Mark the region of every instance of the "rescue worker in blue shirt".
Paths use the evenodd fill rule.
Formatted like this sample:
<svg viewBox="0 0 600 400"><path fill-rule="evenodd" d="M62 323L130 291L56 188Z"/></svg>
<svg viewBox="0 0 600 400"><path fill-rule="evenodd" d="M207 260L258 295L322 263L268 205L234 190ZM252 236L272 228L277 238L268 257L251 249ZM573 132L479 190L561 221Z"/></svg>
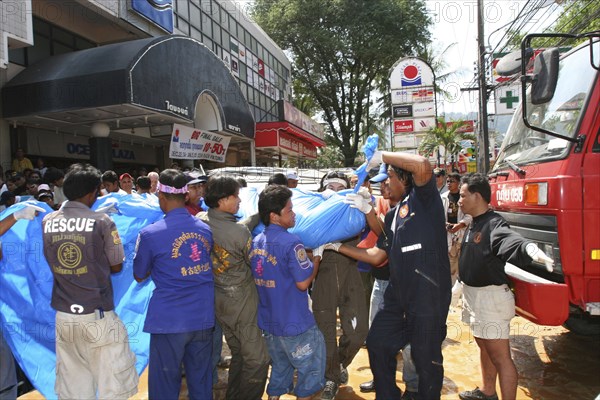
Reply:
<svg viewBox="0 0 600 400"><path fill-rule="evenodd" d="M325 362L326 354L324 338L310 309L307 290L317 273L319 260L322 255L322 246L312 252L316 264L311 263L304 247L299 238L286 230L295 225L295 214L292 209L292 193L288 188L281 185L270 185L260 195L258 204L261 221L266 225L266 229L253 240L250 255L252 271L259 295L258 316L258 325L263 331L272 362L271 373L267 390L268 399L276 399L292 390L295 369L297 372L297 382L293 392L300 399L308 399L323 388L325 381Z"/></svg>
<svg viewBox="0 0 600 400"><path fill-rule="evenodd" d="M190 399L212 399L212 342L214 323L214 288L212 266L210 255L213 245L212 233L205 223L189 214L185 207L185 198L187 191L187 179L181 171L168 169L159 174L158 197L161 210L166 213L164 218L144 228L139 234L133 266L135 280L141 282L150 275L156 286L149 304L144 329L151 334L149 369L149 399L178 399L181 386L181 367L182 361L185 368Z"/></svg>
<svg viewBox="0 0 600 400"><path fill-rule="evenodd" d="M400 399L402 394L396 383L396 354L409 343L412 347L412 355L419 379L417 399L440 399L443 377L443 359L441 347L446 334L446 322L451 296L451 282L444 214L441 200L433 178L431 165L427 159L421 156L403 153L376 152L370 164L388 163L389 167L390 189L403 199L385 216L385 228L376 247L364 249L337 243L328 244L324 248L336 250L345 255L377 265L388 258L390 269L390 283L384 295L384 306L377 314L372 324L367 338L370 366L374 376L376 397L382 399Z"/></svg>

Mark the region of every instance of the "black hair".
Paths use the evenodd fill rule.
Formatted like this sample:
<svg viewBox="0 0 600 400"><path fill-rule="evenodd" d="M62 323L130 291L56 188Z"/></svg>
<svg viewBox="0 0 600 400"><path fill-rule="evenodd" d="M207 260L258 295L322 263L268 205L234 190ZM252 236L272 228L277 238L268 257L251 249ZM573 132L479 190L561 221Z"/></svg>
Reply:
<svg viewBox="0 0 600 400"><path fill-rule="evenodd" d="M146 176L139 176L136 181L136 186L141 189L145 190L149 190L151 187L151 179Z"/></svg>
<svg viewBox="0 0 600 400"><path fill-rule="evenodd" d="M406 188L405 194L407 194L411 191L414 186L414 181L412 173L406 170L396 166L390 164L390 165L387 167L392 169L396 174L399 180L403 182Z"/></svg>
<svg viewBox="0 0 600 400"><path fill-rule="evenodd" d="M330 171L321 178L319 192L325 191L325 187L324 182L329 179L333 179L335 178L344 180L346 183L346 188L350 188L350 182L346 175L342 172L338 171Z"/></svg>
<svg viewBox="0 0 600 400"><path fill-rule="evenodd" d="M177 189L183 188L187 183L187 178L182 171L175 169L165 169L160 173L159 177L159 181L161 184L173 187ZM186 194L178 194L161 192L169 200L174 200L185 201Z"/></svg>
<svg viewBox="0 0 600 400"><path fill-rule="evenodd" d="M271 185L273 186L268 186L259 194L258 206L260 218L265 226L269 226L270 222L270 213L273 212L279 215L292 196L292 191L285 186L279 185Z"/></svg>
<svg viewBox="0 0 600 400"><path fill-rule="evenodd" d="M463 176L461 181L461 185L466 183L467 188L470 193L479 193L488 204L491 200L491 188L487 176L480 173L473 173Z"/></svg>
<svg viewBox="0 0 600 400"><path fill-rule="evenodd" d="M104 182L117 183L119 180L119 178L116 172L111 170L108 170L104 172L101 177L101 181Z"/></svg>
<svg viewBox="0 0 600 400"><path fill-rule="evenodd" d="M53 167L48 168L48 169L44 175L44 179L46 183L50 183L54 184L57 181L64 177L65 177L65 175L63 171L59 169L54 167Z"/></svg>
<svg viewBox="0 0 600 400"><path fill-rule="evenodd" d="M461 176L460 174L456 172L452 172L447 175L447 179L452 179L456 180L456 182L460 183L461 181Z"/></svg>
<svg viewBox="0 0 600 400"><path fill-rule="evenodd" d="M282 173L276 173L270 177L268 181L268 185L282 185L287 186L288 182L287 181L287 177Z"/></svg>
<svg viewBox="0 0 600 400"><path fill-rule="evenodd" d="M222 175L214 175L209 178L207 182L205 201L206 205L211 208L218 208L219 200L234 195L239 191L240 185L236 178L226 175Z"/></svg>
<svg viewBox="0 0 600 400"><path fill-rule="evenodd" d="M237 177L236 179L240 185L240 187L247 187L247 183L245 179L242 177Z"/></svg>
<svg viewBox="0 0 600 400"><path fill-rule="evenodd" d="M64 194L68 200L76 200L94 191L99 189L101 182L101 176L100 171L91 165L86 163L77 163L71 165L64 178L63 189Z"/></svg>

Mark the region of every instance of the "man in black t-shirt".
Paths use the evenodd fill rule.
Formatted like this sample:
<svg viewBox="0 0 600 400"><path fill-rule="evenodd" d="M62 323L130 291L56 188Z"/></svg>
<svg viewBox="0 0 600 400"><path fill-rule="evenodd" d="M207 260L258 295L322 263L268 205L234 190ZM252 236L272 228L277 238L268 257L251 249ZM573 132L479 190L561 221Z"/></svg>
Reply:
<svg viewBox="0 0 600 400"><path fill-rule="evenodd" d="M465 235L462 246L459 264L459 275L463 285L464 300L463 322L468 323L479 347L483 382L483 387L459 393L460 400L497 400L496 387L496 377L499 377L502 400L516 399L517 386L517 370L511 357L509 341L510 320L515 316L514 297L508 285L509 281L504 269L506 261L521 267L527 265L534 261L545 265L548 271L552 271L553 261L534 244L512 230L503 218L489 208L491 189L486 176L481 174L473 174L462 178L459 204L465 213L472 215L473 221Z"/></svg>

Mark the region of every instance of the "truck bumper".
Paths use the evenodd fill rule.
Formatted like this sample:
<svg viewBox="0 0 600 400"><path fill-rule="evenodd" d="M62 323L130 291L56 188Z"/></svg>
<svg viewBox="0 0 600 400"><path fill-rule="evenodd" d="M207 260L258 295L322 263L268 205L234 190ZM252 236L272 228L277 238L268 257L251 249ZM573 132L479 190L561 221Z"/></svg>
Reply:
<svg viewBox="0 0 600 400"><path fill-rule="evenodd" d="M569 304L568 289L567 285L553 282L542 278L521 269L507 262L505 267L505 271L510 279L515 293L515 302L517 314L539 325L545 325L558 326L563 324L567 319L569 315Z"/></svg>

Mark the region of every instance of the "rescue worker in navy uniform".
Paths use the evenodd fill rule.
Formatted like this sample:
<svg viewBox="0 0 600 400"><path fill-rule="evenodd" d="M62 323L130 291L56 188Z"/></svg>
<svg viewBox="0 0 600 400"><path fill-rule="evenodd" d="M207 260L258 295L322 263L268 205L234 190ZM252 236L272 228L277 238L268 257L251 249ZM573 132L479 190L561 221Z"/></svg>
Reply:
<svg viewBox="0 0 600 400"><path fill-rule="evenodd" d="M411 393L412 398L432 400L440 398L444 372L441 347L446 334L446 322L451 296L451 282L443 208L429 161L421 156L402 153L376 152L370 161L369 169L384 161L389 167L390 189L403 199L386 215L384 233L380 235L377 247L362 249L339 243L328 244L324 248L336 250L348 256L377 265L388 259L390 270L390 283L384 294L384 304L373 320L367 339L370 365L374 378L377 399L400 399L402 394L396 383L396 354L408 344L412 345L412 357L419 377L418 394Z"/></svg>
<svg viewBox="0 0 600 400"><path fill-rule="evenodd" d="M139 235L133 265L134 277L139 283L150 276L156 286L149 304L143 331L151 333L148 385L150 399L178 399L181 387L181 363L185 368L189 398L202 400L212 398L212 368L211 364L214 321L214 288L212 266L210 255L213 245L212 233L205 223L190 215L185 206L187 180L183 173L174 169L167 169L160 173L158 188L158 198L161 209L165 214L164 218L142 229Z"/></svg>
<svg viewBox="0 0 600 400"><path fill-rule="evenodd" d="M528 241L512 230L503 218L489 208L491 190L487 177L481 174L472 174L462 178L459 204L463 211L473 217L472 224L464 236L459 263L459 278L463 283L463 322L468 323L479 348L483 383L482 387L458 393L461 400L497 400L496 381L498 377L503 400L511 400L516 398L517 386L517 371L511 356L509 340L510 321L515 315L515 305L514 296L508 285L509 281L504 269L506 261L518 266L525 266L534 261L544 265L550 273L553 269L553 260L538 248L536 244Z"/></svg>
<svg viewBox="0 0 600 400"><path fill-rule="evenodd" d="M56 348L57 372L55 390L60 399L128 398L137 392L138 377L135 367L136 358L130 347L126 328L115 312L111 274L121 272L124 252L120 237L113 221L104 213L90 210L100 192L101 178L100 171L88 164L73 164L64 178L63 189L68 201L64 203L60 210L47 214L42 221L44 254L54 276L51 305L56 311Z"/></svg>

